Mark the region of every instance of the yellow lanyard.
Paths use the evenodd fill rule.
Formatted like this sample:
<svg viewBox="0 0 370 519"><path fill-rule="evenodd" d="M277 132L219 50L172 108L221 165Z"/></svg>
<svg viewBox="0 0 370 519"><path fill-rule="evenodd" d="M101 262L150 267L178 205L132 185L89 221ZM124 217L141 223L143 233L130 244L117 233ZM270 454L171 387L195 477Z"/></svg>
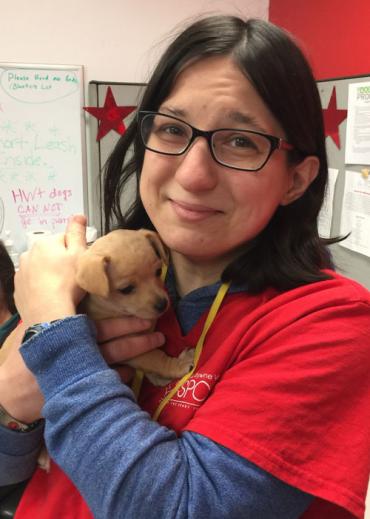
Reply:
<svg viewBox="0 0 370 519"><path fill-rule="evenodd" d="M157 420L161 412L183 384L192 376L196 369L201 355L206 335L214 320L217 314L223 300L230 286L230 282L221 285L208 313L204 326L195 348L194 359L194 364L192 370L182 377L160 403L153 415L153 419ZM143 372L137 372L132 387L134 393L138 398L143 378ZM162 276L164 280L166 275L167 269L163 269Z"/></svg>

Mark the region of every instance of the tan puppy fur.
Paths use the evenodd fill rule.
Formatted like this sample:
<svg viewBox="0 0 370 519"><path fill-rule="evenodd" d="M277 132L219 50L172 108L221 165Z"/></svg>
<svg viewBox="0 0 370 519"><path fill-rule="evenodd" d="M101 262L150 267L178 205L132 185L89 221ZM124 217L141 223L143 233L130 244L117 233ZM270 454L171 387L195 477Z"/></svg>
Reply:
<svg viewBox="0 0 370 519"><path fill-rule="evenodd" d="M157 233L143 229L138 231L126 230L115 230L100 238L79 257L77 268L76 281L87 293L79 309L95 320L128 315L134 315L138 317L155 321L168 307L168 297L161 279L162 263L168 263L168 255ZM180 378L191 370L194 356L194 349L188 350L177 358L170 357L161 350L157 349L128 360L126 364L143 371L154 385L166 385L170 380Z"/></svg>

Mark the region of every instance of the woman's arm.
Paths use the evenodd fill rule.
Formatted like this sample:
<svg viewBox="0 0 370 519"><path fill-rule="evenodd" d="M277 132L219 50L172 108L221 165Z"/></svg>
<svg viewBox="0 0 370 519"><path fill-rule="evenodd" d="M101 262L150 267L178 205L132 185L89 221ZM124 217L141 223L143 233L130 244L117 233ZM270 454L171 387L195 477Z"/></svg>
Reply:
<svg viewBox="0 0 370 519"><path fill-rule="evenodd" d="M310 502L311 497L287 485L235 454L200 435L185 433L179 440L174 432L152 421L148 414L138 407L131 391L107 365L101 356L95 342L94 331L86 318L79 316L64 320L27 341L20 350L28 366L36 375L45 397L44 415L46 419L45 437L50 454L75 483L97 518L141 517L182 518L194 517L241 518L298 518Z"/></svg>
<svg viewBox="0 0 370 519"><path fill-rule="evenodd" d="M27 423L32 422L40 417L43 403L43 398L36 380L34 376L26 366L20 354L19 349L24 332L24 325L19 325L13 334L13 340L8 358L0 368L0 404L9 414ZM97 330L98 339L103 343L99 346L102 354L108 363L116 364L141 353L162 345L164 340L163 334L157 332L148 334L148 328L151 323L135 318L124 318L120 319L111 319L104 322L98 323ZM42 440L43 425L39 424L32 432L19 432L0 425L0 486L7 485L25 480L31 476L35 468ZM119 366L117 370L125 374L125 366Z"/></svg>

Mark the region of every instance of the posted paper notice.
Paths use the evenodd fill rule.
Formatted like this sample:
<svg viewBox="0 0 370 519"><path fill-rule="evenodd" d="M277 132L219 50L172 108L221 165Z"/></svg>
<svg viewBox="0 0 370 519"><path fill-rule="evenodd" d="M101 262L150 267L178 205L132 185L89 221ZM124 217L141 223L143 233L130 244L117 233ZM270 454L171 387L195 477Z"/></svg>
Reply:
<svg viewBox="0 0 370 519"><path fill-rule="evenodd" d="M370 82L362 82L349 84L348 99L348 109L346 133L345 160L345 164L370 164Z"/></svg>
<svg viewBox="0 0 370 519"><path fill-rule="evenodd" d="M338 175L338 170L333 168L329 168L328 172L329 172L327 188L324 201L321 209L319 214L318 223L319 235L324 238L329 238L330 236L332 220L333 208L333 201L336 183Z"/></svg>
<svg viewBox="0 0 370 519"><path fill-rule="evenodd" d="M360 172L346 170L345 175L345 183L344 194L342 204L341 221L340 234L344 235L350 232L351 233L347 239L339 243L339 245L370 257L370 177L364 178Z"/></svg>

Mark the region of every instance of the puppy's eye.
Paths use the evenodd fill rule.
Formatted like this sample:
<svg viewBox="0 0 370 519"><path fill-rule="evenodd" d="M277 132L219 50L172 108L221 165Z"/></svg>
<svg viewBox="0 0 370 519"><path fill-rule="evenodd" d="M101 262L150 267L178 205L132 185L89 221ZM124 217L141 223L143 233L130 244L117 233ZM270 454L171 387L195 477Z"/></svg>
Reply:
<svg viewBox="0 0 370 519"><path fill-rule="evenodd" d="M120 292L125 295L132 293L135 289L135 286L131 284L123 288L119 289L119 293Z"/></svg>
<svg viewBox="0 0 370 519"><path fill-rule="evenodd" d="M160 268L156 270L155 275L156 277L160 277L162 273L162 268Z"/></svg>

